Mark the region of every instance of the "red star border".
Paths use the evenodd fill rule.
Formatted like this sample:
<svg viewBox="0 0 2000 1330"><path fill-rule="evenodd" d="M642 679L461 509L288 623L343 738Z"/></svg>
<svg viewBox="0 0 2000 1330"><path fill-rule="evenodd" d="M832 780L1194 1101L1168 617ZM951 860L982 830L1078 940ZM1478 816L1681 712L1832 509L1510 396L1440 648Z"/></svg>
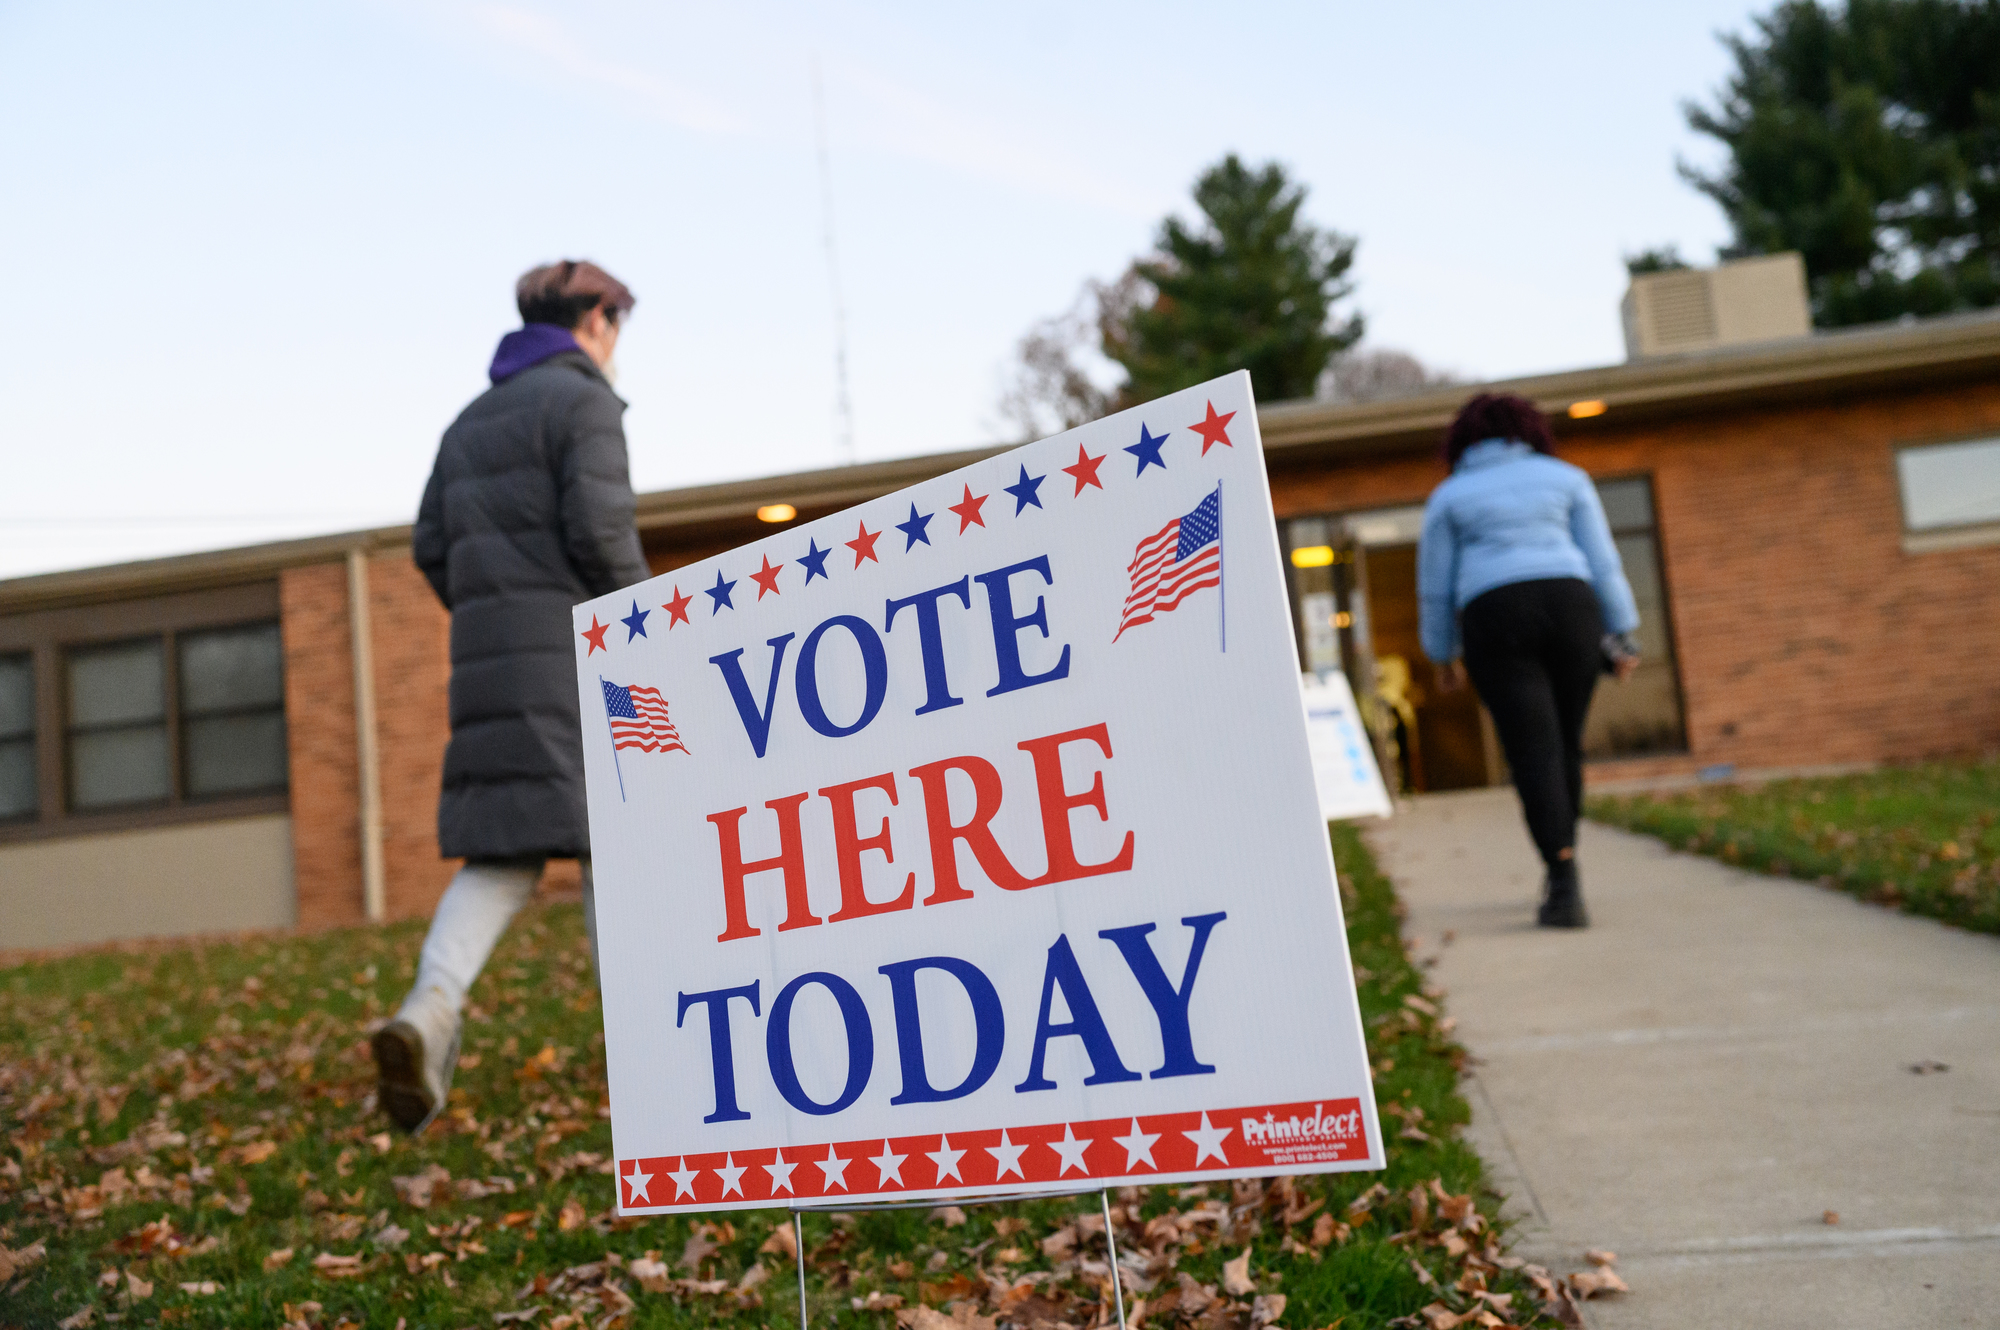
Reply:
<svg viewBox="0 0 2000 1330"><path fill-rule="evenodd" d="M1218 443L1226 447L1234 447L1227 435L1226 428L1236 412L1218 415L1210 401L1207 405L1206 419L1188 427L1203 438L1202 457L1206 454L1212 446Z"/></svg>
<svg viewBox="0 0 2000 1330"><path fill-rule="evenodd" d="M967 484L964 488L964 496L959 504L949 506L948 510L958 515L960 520L960 534L964 533L971 524L985 525L980 510L989 495L973 496Z"/></svg>
<svg viewBox="0 0 2000 1330"><path fill-rule="evenodd" d="M762 599L766 593L781 594L777 585L778 576L783 570L784 564L772 566L766 554L762 559L763 566L760 571L753 572L750 577L759 586L758 601Z"/></svg>
<svg viewBox="0 0 2000 1330"><path fill-rule="evenodd" d="M843 543L855 552L854 568L859 568L864 559L880 562L875 552L875 545L882 531L868 532L864 521L859 524L857 539Z"/></svg>
<svg viewBox="0 0 2000 1330"><path fill-rule="evenodd" d="M684 595L675 584L673 598L661 606L670 613L669 630L677 623L690 623L688 608L692 601L692 597Z"/></svg>
<svg viewBox="0 0 2000 1330"><path fill-rule="evenodd" d="M599 622L596 616L593 612L592 627L580 634L590 644L586 655L593 654L599 650L609 650L604 640L604 636L610 626Z"/></svg>
<svg viewBox="0 0 2000 1330"><path fill-rule="evenodd" d="M1074 478L1075 486L1073 497L1081 494L1086 485L1094 486L1102 490L1103 486L1097 474L1099 468L1105 459L1104 454L1092 458L1080 444L1077 464L1060 469Z"/></svg>

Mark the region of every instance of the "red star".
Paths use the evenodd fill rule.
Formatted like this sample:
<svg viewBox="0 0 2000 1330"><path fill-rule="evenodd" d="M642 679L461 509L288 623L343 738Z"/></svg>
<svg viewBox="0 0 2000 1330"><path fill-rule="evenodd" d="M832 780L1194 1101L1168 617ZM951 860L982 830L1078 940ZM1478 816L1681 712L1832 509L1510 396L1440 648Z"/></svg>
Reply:
<svg viewBox="0 0 2000 1330"><path fill-rule="evenodd" d="M661 607L670 612L669 631L676 623L689 623L688 607L692 600L691 596L683 595L676 584L673 598Z"/></svg>
<svg viewBox="0 0 2000 1330"><path fill-rule="evenodd" d="M763 556L763 566L761 571L753 572L750 577L759 585L758 599L761 600L767 592L774 594L780 594L777 584L777 579L783 568L783 563L774 567L769 563L768 556Z"/></svg>
<svg viewBox="0 0 2000 1330"><path fill-rule="evenodd" d="M1104 459L1103 455L1091 457L1080 444L1077 464L1061 469L1066 473L1072 475L1075 481L1075 492L1073 496L1081 494L1083 488L1088 485L1103 489L1097 474L1098 469Z"/></svg>
<svg viewBox="0 0 2000 1330"><path fill-rule="evenodd" d="M609 651L604 640L604 636L610 626L599 622L597 616L593 613L592 627L581 634L590 644L587 655L592 654L601 649Z"/></svg>
<svg viewBox="0 0 2000 1330"><path fill-rule="evenodd" d="M1202 456L1206 454L1213 445L1219 443L1225 446L1234 447L1226 433L1226 427L1236 413L1232 412L1218 416L1211 401L1207 405L1207 416L1205 420L1188 427L1203 438Z"/></svg>
<svg viewBox="0 0 2000 1330"><path fill-rule="evenodd" d="M855 552L855 567L858 568L864 559L880 562L875 553L875 544L882 533L878 531L872 533L868 531L863 520L859 525L858 535L855 540L843 543Z"/></svg>
<svg viewBox="0 0 2000 1330"><path fill-rule="evenodd" d="M959 516L961 535L971 524L985 525L980 510L989 495L972 496L968 484L964 489L964 496L960 504L949 506L948 510Z"/></svg>

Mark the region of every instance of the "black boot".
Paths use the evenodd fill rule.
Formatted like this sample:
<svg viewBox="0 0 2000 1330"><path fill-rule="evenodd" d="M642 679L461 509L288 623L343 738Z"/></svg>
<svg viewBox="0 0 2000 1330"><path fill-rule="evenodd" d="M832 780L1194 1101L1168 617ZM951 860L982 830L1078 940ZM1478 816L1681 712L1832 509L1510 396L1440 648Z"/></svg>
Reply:
<svg viewBox="0 0 2000 1330"><path fill-rule="evenodd" d="M1574 858L1557 861L1549 870L1545 898L1538 911L1537 921L1540 926L1555 928L1583 928L1588 926L1588 916L1581 897L1579 877Z"/></svg>

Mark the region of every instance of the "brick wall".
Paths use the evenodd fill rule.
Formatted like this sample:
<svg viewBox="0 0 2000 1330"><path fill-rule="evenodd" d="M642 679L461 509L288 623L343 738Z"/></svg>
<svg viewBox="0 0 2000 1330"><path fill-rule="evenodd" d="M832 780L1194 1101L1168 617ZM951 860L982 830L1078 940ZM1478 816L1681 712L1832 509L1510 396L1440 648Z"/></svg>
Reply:
<svg viewBox="0 0 2000 1330"><path fill-rule="evenodd" d="M377 554L370 562L370 594L381 792L384 811L384 850L387 908L391 918L430 914L459 861L440 858L435 829L444 750L449 738L449 617L405 549Z"/></svg>
<svg viewBox="0 0 2000 1330"><path fill-rule="evenodd" d="M1962 386L1840 402L1724 414L1654 426L1619 427L1614 417L1564 440L1563 455L1597 476L1648 473L1653 477L1665 576L1685 702L1689 752L1684 758L1598 764L1607 779L1731 762L1744 769L1901 760L2000 749L2000 546L1905 554L1894 454L1897 447L2000 431L2000 386ZM1436 458L1411 457L1273 475L1274 495L1281 518L1421 501L1445 473Z"/></svg>
<svg viewBox="0 0 2000 1330"><path fill-rule="evenodd" d="M280 578L281 629L286 661L286 701L295 885L299 926L316 927L362 920L356 742L345 566L334 562L286 570Z"/></svg>

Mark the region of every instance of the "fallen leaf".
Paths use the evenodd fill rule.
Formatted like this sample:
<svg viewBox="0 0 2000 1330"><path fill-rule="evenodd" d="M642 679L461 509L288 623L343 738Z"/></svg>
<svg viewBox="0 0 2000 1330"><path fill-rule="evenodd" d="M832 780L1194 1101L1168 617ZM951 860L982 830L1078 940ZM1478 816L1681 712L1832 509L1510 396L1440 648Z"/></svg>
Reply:
<svg viewBox="0 0 2000 1330"><path fill-rule="evenodd" d="M197 1282L186 1282L179 1284L179 1288L185 1293L197 1296L209 1296L220 1292L220 1285L213 1281L199 1281Z"/></svg>
<svg viewBox="0 0 2000 1330"><path fill-rule="evenodd" d="M797 1246L795 1232L790 1222L782 1222L775 1227L759 1249L760 1254L780 1255L786 1259L795 1261L797 1256Z"/></svg>
<svg viewBox="0 0 2000 1330"><path fill-rule="evenodd" d="M642 1288L651 1293L665 1293L671 1290L673 1282L669 1268L659 1259L643 1256L629 1261L627 1268L632 1277L638 1280Z"/></svg>
<svg viewBox="0 0 2000 1330"><path fill-rule="evenodd" d="M1042 1240L1040 1244L1040 1249L1043 1255L1053 1260L1061 1260L1070 1256L1074 1251L1078 1241L1078 1234L1075 1226L1065 1226Z"/></svg>
<svg viewBox="0 0 2000 1330"><path fill-rule="evenodd" d="M1839 1212L1830 1209L1823 1212L1822 1218L1822 1222L1827 1225L1836 1225L1840 1223L1840 1217Z"/></svg>
<svg viewBox="0 0 2000 1330"><path fill-rule="evenodd" d="M234 1151L235 1162L244 1165L253 1165L266 1161L278 1151L277 1143L269 1140L250 1142Z"/></svg>
<svg viewBox="0 0 2000 1330"><path fill-rule="evenodd" d="M1288 1302L1287 1296L1282 1294L1257 1296L1253 1302L1251 1323L1254 1328L1273 1325L1282 1317Z"/></svg>
<svg viewBox="0 0 2000 1330"><path fill-rule="evenodd" d="M1224 1263L1222 1285L1224 1291L1233 1296L1242 1296L1255 1292L1256 1285L1249 1273L1251 1249L1247 1246L1239 1257Z"/></svg>
<svg viewBox="0 0 2000 1330"><path fill-rule="evenodd" d="M367 1138L368 1143L379 1154L386 1155L392 1147L393 1139L389 1132L383 1131Z"/></svg>
<svg viewBox="0 0 2000 1330"><path fill-rule="evenodd" d="M903 1307L904 1299L901 1295L885 1294L877 1290L869 1293L866 1298L854 1297L850 1299L853 1311L894 1311Z"/></svg>
<svg viewBox="0 0 2000 1330"><path fill-rule="evenodd" d="M1615 1264L1618 1258L1616 1253L1608 1250L1598 1249L1590 1249L1585 1252L1585 1259L1594 1266L1610 1266Z"/></svg>
<svg viewBox="0 0 2000 1330"><path fill-rule="evenodd" d="M736 1285L735 1291L740 1294L751 1292L770 1278L770 1271L760 1263L751 1265Z"/></svg>
<svg viewBox="0 0 2000 1330"><path fill-rule="evenodd" d="M449 1184L451 1176L448 1170L436 1164L432 1164L412 1175L391 1177L392 1185L405 1204L420 1210L429 1207L440 1184Z"/></svg>
<svg viewBox="0 0 2000 1330"><path fill-rule="evenodd" d="M16 1274L26 1270L41 1262L46 1255L45 1242L37 1241L22 1249L11 1251L0 1243L0 1285L4 1285Z"/></svg>
<svg viewBox="0 0 2000 1330"><path fill-rule="evenodd" d="M1028 1222L1024 1219L1014 1216L1003 1216L994 1222L994 1231L996 1235L1003 1238L1025 1230L1028 1226Z"/></svg>
<svg viewBox="0 0 2000 1330"><path fill-rule="evenodd" d="M141 1279L129 1270L126 1275L127 1289L127 1294L130 1300L135 1302L149 1299L154 1291L154 1283Z"/></svg>
<svg viewBox="0 0 2000 1330"><path fill-rule="evenodd" d="M1609 1267L1599 1267L1592 1270L1574 1273L1569 1276L1568 1283L1572 1291L1585 1299L1603 1293L1622 1293L1631 1291L1622 1279Z"/></svg>
<svg viewBox="0 0 2000 1330"><path fill-rule="evenodd" d="M901 1281L913 1278L915 1271L913 1264L905 1259L888 1263L885 1267L885 1271L891 1278Z"/></svg>
<svg viewBox="0 0 2000 1330"><path fill-rule="evenodd" d="M343 1255L327 1252L323 1252L312 1260L313 1268L324 1277L334 1279L358 1277L366 1272L364 1258L359 1255Z"/></svg>
<svg viewBox="0 0 2000 1330"><path fill-rule="evenodd" d="M962 1226L968 1221L963 1208L953 1205L946 1205L932 1210L929 1214L929 1219L934 1222L941 1222L948 1228Z"/></svg>
<svg viewBox="0 0 2000 1330"><path fill-rule="evenodd" d="M558 1231L566 1232L577 1228L587 1222L587 1213L585 1208L573 1197L565 1201L558 1214Z"/></svg>
<svg viewBox="0 0 2000 1330"><path fill-rule="evenodd" d="M373 1235L371 1241L380 1249L393 1250L401 1246L410 1236L410 1231L393 1223L388 1223L379 1228Z"/></svg>
<svg viewBox="0 0 2000 1330"><path fill-rule="evenodd" d="M273 1272L287 1265L294 1258L295 1250L291 1247L272 1250L263 1258L262 1267L265 1272Z"/></svg>
<svg viewBox="0 0 2000 1330"><path fill-rule="evenodd" d="M719 1245L710 1239L701 1231L697 1230L686 1239L681 1255L676 1263L679 1267L695 1270L699 1268L701 1262L707 1259L719 1249Z"/></svg>
<svg viewBox="0 0 2000 1330"><path fill-rule="evenodd" d="M59 1330L80 1330L91 1323L95 1316L95 1305L87 1304L77 1312L57 1323Z"/></svg>

